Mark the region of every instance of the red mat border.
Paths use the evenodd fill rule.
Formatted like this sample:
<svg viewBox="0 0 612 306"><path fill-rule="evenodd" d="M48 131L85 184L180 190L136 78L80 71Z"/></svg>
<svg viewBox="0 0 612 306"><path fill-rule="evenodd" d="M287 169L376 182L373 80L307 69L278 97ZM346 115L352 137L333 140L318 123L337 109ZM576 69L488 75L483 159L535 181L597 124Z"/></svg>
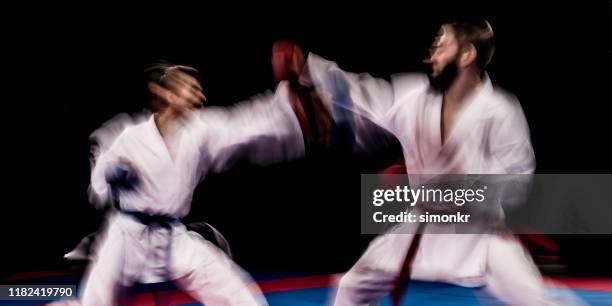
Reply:
<svg viewBox="0 0 612 306"><path fill-rule="evenodd" d="M334 286L343 274L327 274L312 276L267 280L256 282L263 293L268 293L288 291ZM198 302L186 293L180 290L169 290L152 293L148 292L136 294L129 298L128 305L148 306L171 305L194 303ZM549 277L545 279L547 286L555 288L567 288L581 290L612 292L612 279L600 278L568 277ZM10 279L15 280L24 280L26 275L32 278L37 278L53 276L64 276L76 274L74 272L58 271L49 271L45 272L23 273L18 276Z"/></svg>

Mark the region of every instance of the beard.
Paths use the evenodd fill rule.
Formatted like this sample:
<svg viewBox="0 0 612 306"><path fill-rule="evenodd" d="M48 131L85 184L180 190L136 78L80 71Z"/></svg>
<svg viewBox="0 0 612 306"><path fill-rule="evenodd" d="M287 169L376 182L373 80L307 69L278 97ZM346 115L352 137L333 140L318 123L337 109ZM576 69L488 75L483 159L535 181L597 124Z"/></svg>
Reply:
<svg viewBox="0 0 612 306"><path fill-rule="evenodd" d="M458 73L457 65L458 59L455 59L446 65L440 72L437 76L433 76L431 72L428 75L431 87L437 90L442 91L447 90L456 78Z"/></svg>

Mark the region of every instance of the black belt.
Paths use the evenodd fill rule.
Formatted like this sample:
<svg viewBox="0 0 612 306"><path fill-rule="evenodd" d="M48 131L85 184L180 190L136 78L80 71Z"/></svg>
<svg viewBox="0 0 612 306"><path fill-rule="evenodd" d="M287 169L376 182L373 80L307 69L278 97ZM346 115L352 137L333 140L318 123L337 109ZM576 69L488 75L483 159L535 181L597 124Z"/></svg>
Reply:
<svg viewBox="0 0 612 306"><path fill-rule="evenodd" d="M120 212L124 214L132 217L140 223L150 227L158 227L170 229L174 226L180 224L180 219L175 217L168 216L162 215L152 215L140 212L120 210Z"/></svg>

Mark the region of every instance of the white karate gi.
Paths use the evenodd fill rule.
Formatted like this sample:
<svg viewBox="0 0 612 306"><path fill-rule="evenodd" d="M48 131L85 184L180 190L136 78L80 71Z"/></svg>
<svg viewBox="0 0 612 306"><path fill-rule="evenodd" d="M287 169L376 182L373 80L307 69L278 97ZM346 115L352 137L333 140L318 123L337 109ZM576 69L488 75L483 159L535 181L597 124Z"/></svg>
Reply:
<svg viewBox="0 0 612 306"><path fill-rule="evenodd" d="M390 83L365 74L357 75L341 71L336 64L311 54L307 61L308 81L320 88L337 107L344 102L333 99L338 87L348 90L352 102L342 105L355 115L353 127L357 145L363 151L372 150L368 146L372 143L368 125L361 122L372 122L394 134L401 143L406 166L411 184L420 178L415 174L529 174L535 171L535 159L530 140L529 129L520 104L513 96L493 87L488 78L471 94L451 133L443 145L441 141L441 119L442 95L431 89L427 76L420 74L395 75ZM530 257L515 239L491 234L424 234L412 265L411 279L448 282L471 287L483 286L504 302L515 305L550 305L550 298L545 290L541 277ZM392 290L413 235L409 234L385 234L376 238L355 265L341 280L335 302L336 306L373 305ZM427 224L424 233L436 233L436 227L453 226ZM492 213L503 219L503 211L499 205ZM449 233L448 228L439 228L444 233ZM399 227L398 232L407 233ZM416 226L407 222L405 226Z"/></svg>
<svg viewBox="0 0 612 306"><path fill-rule="evenodd" d="M136 170L139 182L134 190L118 193L120 210L181 218L189 213L194 188L208 173L222 171L239 158L245 158L260 165L296 158L304 154L304 145L300 127L288 100L288 83L279 83L276 94L269 93L231 108L218 109L212 108L192 112L171 126L171 143L165 144L155 124L153 116L125 128L109 147L109 139L97 154L91 178L90 198L99 205L107 204L112 192L104 176L107 169L120 160L127 160ZM117 304L116 296L120 286L129 286L136 282L148 283L173 280L181 288L206 305L261 305L266 303L254 285L249 287L243 274L224 253L197 234L189 231L179 222L170 229L146 226L127 214L117 213L110 217L86 280L82 298L83 305L101 306ZM109 132L114 133L121 124L111 124ZM104 132L97 132L96 136L104 138Z"/></svg>

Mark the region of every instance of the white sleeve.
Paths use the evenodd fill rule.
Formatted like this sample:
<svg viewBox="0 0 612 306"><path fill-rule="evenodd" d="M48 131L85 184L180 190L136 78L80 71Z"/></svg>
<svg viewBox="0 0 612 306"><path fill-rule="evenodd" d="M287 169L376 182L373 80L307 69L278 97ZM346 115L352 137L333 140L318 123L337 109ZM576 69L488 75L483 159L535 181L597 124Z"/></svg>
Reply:
<svg viewBox="0 0 612 306"><path fill-rule="evenodd" d="M536 164L534 152L531 143L528 125L520 104L516 99L512 98L506 115L498 122L493 125L491 132L490 148L491 154L503 168L504 175L495 175L495 180L499 184L498 188L500 203L504 209L514 208L522 205L527 201L532 182Z"/></svg>
<svg viewBox="0 0 612 306"><path fill-rule="evenodd" d="M340 69L336 63L324 59L316 54L310 53L307 60L306 65L305 77L306 81L328 95L327 100L334 104L331 109L343 108L356 115L361 116L382 127L388 129L387 113L392 107L395 101L393 89L390 83L383 79L375 78L368 74L356 74L347 72ZM337 117L336 110L333 117Z"/></svg>
<svg viewBox="0 0 612 306"><path fill-rule="evenodd" d="M111 190L106 178L106 171L109 166L110 165L117 161L117 155L114 150L114 146L103 151L102 152L100 147L94 146L94 152L93 152L91 178L90 185L88 189L89 201L97 208L102 208L109 204L112 200Z"/></svg>
<svg viewBox="0 0 612 306"><path fill-rule="evenodd" d="M536 164L534 152L531 144L528 124L520 104L517 100L513 99L507 114L499 123L494 125L491 134L491 143L490 148L493 156L505 168L505 173L512 174L530 174L534 173Z"/></svg>
<svg viewBox="0 0 612 306"><path fill-rule="evenodd" d="M90 135L90 139L93 144L91 148L91 179L88 191L89 199L92 204L98 208L102 208L112 201L110 187L106 179L106 171L109 166L118 161L118 153L120 140L126 130L131 127L146 121L150 118L151 114L147 112L135 114L131 116L127 114L120 114L107 121Z"/></svg>
<svg viewBox="0 0 612 306"><path fill-rule="evenodd" d="M311 53L308 57L303 81L316 87L325 97L324 101L330 103L334 120L337 125L350 126L354 139L353 152L363 154L377 154L398 151L400 146L395 134L393 115L397 112L397 107L406 102L412 101L415 97L414 93L428 86L427 78L422 74L405 74L393 76L390 83L383 79L375 78L368 74L355 74L341 70L336 63L324 59Z"/></svg>
<svg viewBox="0 0 612 306"><path fill-rule="evenodd" d="M220 172L232 166L237 160L244 159L256 164L266 165L295 159L304 156L304 145L302 133L299 123L289 102L287 88L279 86L275 94L268 92L228 108L212 108L202 111L200 118L206 131L202 148L203 153L209 160L209 171Z"/></svg>

